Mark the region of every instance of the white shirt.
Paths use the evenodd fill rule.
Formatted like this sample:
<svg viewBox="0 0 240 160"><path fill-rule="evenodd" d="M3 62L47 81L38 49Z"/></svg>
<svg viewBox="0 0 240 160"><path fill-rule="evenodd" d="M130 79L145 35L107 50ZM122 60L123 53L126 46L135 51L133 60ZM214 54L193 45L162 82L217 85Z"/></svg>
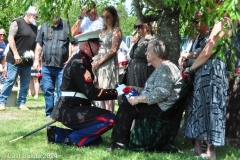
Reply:
<svg viewBox="0 0 240 160"><path fill-rule="evenodd" d="M117 53L118 53L118 63L120 63L124 61L127 61L127 56L128 48L125 42L123 40L120 45L119 49ZM124 72L124 68L119 68L119 74L123 74Z"/></svg>
<svg viewBox="0 0 240 160"><path fill-rule="evenodd" d="M84 17L83 21L82 19L81 27L82 33L93 31L97 30L98 29L102 29L103 27L103 20L100 16L97 20L93 21L91 21L88 17Z"/></svg>

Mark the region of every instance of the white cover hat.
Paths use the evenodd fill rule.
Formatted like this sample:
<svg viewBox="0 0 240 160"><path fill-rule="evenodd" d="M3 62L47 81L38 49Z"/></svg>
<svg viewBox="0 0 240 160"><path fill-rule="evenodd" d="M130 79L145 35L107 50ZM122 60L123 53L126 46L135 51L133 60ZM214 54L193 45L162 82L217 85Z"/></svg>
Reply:
<svg viewBox="0 0 240 160"><path fill-rule="evenodd" d="M79 42L93 41L102 42L99 38L99 36L101 29L99 29L94 31L88 32L86 32L75 36L74 39L75 37L78 41Z"/></svg>

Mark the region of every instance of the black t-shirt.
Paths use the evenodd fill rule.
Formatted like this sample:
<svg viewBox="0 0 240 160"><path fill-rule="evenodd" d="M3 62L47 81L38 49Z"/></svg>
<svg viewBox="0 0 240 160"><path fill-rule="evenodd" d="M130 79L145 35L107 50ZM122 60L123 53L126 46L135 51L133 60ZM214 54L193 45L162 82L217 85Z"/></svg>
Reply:
<svg viewBox="0 0 240 160"><path fill-rule="evenodd" d="M37 26L35 26L31 24L26 23L26 22L22 17L14 20L15 22L16 20L18 27L18 29L16 34L14 38L16 45L17 50L20 56L21 57L22 57L25 51L30 51L30 50L34 51L36 45L35 38L36 40L37 30ZM7 54L6 61L10 63L15 64L14 54L13 53L10 47L8 54L7 52ZM33 64L33 59L23 59L20 65L28 66L32 66Z"/></svg>

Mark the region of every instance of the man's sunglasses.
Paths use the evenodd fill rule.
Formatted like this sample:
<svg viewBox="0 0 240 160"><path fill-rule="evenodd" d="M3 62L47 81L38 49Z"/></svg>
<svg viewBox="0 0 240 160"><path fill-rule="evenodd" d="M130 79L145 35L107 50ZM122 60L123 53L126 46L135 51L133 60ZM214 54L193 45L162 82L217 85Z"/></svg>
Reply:
<svg viewBox="0 0 240 160"><path fill-rule="evenodd" d="M135 29L140 29L144 26L142 25L134 25L134 29L137 30Z"/></svg>
<svg viewBox="0 0 240 160"><path fill-rule="evenodd" d="M198 19L194 19L193 18L192 23L194 23L198 24L200 21Z"/></svg>
<svg viewBox="0 0 240 160"><path fill-rule="evenodd" d="M0 36L5 36L5 34L0 34Z"/></svg>
<svg viewBox="0 0 240 160"><path fill-rule="evenodd" d="M31 15L34 16L37 20L38 18L39 17L33 14Z"/></svg>
<svg viewBox="0 0 240 160"><path fill-rule="evenodd" d="M91 9L88 9L86 12L86 14L89 14L91 11Z"/></svg>

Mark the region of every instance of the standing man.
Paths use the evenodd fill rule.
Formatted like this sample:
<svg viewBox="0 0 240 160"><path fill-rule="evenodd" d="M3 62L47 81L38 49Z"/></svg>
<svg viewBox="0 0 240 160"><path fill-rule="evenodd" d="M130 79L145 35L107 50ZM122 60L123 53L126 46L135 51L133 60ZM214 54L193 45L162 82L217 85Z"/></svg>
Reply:
<svg viewBox="0 0 240 160"><path fill-rule="evenodd" d="M50 118L51 113L54 105L54 99L55 83L57 83L56 87L59 98L61 95L60 87L62 83L62 78L64 63L68 60L69 44L69 34L67 22L66 22L60 18L54 18L53 25L46 23L43 24L38 32L36 40L37 44L36 46L34 63L33 65L34 69L38 70L40 66L39 65L39 60L41 52L43 52L42 63L42 78L44 95L46 107L46 119Z"/></svg>
<svg viewBox="0 0 240 160"><path fill-rule="evenodd" d="M7 99L11 94L13 86L19 74L20 77L20 89L17 102L20 110L30 110L25 106L27 93L31 75L31 67L33 64L33 59L24 59L20 57L23 57L25 52L30 50L34 51L36 44L35 40L37 33L37 28L36 23L38 19L38 12L35 6L30 6L26 12L24 17L21 17L13 20L12 24L10 26L8 39L10 47L9 51L6 58L8 68L7 73L7 78L3 86L2 93L0 96L0 110L5 110L5 107Z"/></svg>
<svg viewBox="0 0 240 160"><path fill-rule="evenodd" d="M98 29L102 29L103 25L103 20L102 18L98 16L97 12L97 8L95 2L93 1L91 1L91 8L88 8L86 1L80 12L80 16L79 14L78 19L72 27L71 29L72 37L73 37L79 33L83 33L93 31Z"/></svg>

